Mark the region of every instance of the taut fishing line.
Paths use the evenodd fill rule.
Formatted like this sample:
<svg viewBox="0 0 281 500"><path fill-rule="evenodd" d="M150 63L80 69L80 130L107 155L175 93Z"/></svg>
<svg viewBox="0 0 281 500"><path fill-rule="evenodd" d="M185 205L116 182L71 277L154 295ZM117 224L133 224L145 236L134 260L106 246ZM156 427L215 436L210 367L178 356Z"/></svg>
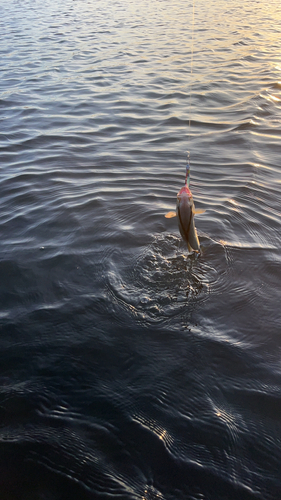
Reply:
<svg viewBox="0 0 281 500"><path fill-rule="evenodd" d="M193 68L193 62L194 40L194 29L195 7L195 0L193 0L192 16L191 41L191 53L190 72L189 101L189 124L188 141L187 162L186 183L187 183L189 179L190 163L190 154L191 132L191 120L192 98L192 90Z"/></svg>
<svg viewBox="0 0 281 500"><path fill-rule="evenodd" d="M205 213L205 210L196 210L195 207L192 194L189 188L190 174L190 152L187 150L187 160L185 184L180 190L177 195L176 213L175 211L168 212L165 216L167 218L171 218L177 216L180 233L184 241L187 243L188 251L200 255L200 243L195 226L194 219L195 214ZM190 146L191 136L191 116L192 94L193 63L194 26L194 20L195 0L193 0L192 25L191 48L191 58L190 81L189 120L188 146Z"/></svg>

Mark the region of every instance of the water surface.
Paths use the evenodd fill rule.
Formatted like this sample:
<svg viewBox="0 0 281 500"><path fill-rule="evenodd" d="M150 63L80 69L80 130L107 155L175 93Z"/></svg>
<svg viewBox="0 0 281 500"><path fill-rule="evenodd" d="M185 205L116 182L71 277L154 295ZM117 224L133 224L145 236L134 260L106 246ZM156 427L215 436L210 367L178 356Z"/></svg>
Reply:
<svg viewBox="0 0 281 500"><path fill-rule="evenodd" d="M2 500L140 499L145 500L279 500L281 488L280 469L281 394L280 231L281 8L278 1L196 1L194 5L194 34L192 38L193 3L180 1L45 1L14 0L1 3L0 158L0 296L1 333L0 338L0 491ZM164 214L175 207L176 194L184 182L186 150L191 152L191 187L197 208L207 209L195 220L203 250L200 257L189 256L174 219L165 219Z"/></svg>

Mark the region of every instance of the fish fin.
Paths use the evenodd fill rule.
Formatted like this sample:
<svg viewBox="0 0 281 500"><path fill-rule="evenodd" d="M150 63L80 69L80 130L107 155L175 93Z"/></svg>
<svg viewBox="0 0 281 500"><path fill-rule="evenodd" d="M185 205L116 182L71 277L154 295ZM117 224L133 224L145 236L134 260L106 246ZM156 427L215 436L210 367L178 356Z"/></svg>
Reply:
<svg viewBox="0 0 281 500"><path fill-rule="evenodd" d="M196 214L202 214L206 212L206 210L204 209L194 209L193 213Z"/></svg>
<svg viewBox="0 0 281 500"><path fill-rule="evenodd" d="M175 211L172 211L168 212L166 215L165 213L165 218L172 218L176 216L177 215Z"/></svg>
<svg viewBox="0 0 281 500"><path fill-rule="evenodd" d="M206 210L202 209L195 209L195 206L193 202L192 208L192 212L194 215L197 214L201 214L205 213Z"/></svg>

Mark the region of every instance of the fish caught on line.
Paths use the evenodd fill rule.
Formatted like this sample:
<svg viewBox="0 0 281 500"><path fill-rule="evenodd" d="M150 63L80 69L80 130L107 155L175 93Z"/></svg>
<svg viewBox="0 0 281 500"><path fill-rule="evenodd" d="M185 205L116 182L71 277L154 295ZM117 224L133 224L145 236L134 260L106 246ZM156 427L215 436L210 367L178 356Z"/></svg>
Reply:
<svg viewBox="0 0 281 500"><path fill-rule="evenodd" d="M196 210L195 207L192 194L189 188L190 174L190 168L187 164L186 173L185 184L180 190L177 195L177 201L176 212L174 211L169 212L164 216L167 218L171 218L177 216L178 220L178 224L180 233L183 239L187 244L189 252L193 251L200 254L200 245L199 240L195 226L194 219L194 214L201 214L205 212L205 210Z"/></svg>

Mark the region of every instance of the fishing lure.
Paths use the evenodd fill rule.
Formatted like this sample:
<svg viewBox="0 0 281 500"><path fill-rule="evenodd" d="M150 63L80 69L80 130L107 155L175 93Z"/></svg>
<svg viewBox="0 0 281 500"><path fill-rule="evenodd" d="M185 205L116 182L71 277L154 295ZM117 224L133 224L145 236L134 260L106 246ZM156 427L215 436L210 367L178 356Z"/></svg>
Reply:
<svg viewBox="0 0 281 500"><path fill-rule="evenodd" d="M178 220L178 224L180 233L183 239L187 244L189 252L193 251L200 254L200 245L199 240L195 226L194 219L194 214L201 214L205 212L205 210L196 210L195 207L192 194L189 188L190 180L190 167L188 162L186 169L185 185L180 189L177 195L177 201L176 212L173 211L169 212L164 216L167 218L171 218L177 216Z"/></svg>

